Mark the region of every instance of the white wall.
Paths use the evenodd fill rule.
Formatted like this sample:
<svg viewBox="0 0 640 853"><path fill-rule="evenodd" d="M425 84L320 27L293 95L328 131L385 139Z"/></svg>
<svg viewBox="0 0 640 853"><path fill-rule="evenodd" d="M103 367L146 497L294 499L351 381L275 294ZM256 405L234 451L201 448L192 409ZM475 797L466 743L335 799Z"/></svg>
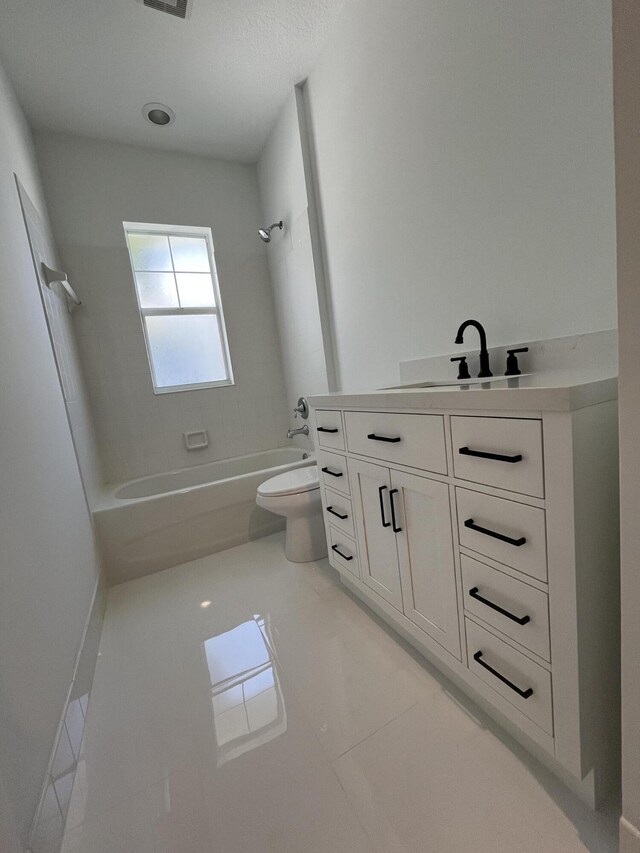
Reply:
<svg viewBox="0 0 640 853"><path fill-rule="evenodd" d="M74 316L94 410L106 479L112 482L257 451L286 444L286 403L265 246L256 235L261 219L255 167L41 131L36 136L36 147L55 235L64 265L85 303ZM236 386L154 396L122 225L123 221L131 221L211 227ZM211 445L206 450L186 452L182 432L207 428Z"/></svg>
<svg viewBox="0 0 640 853"><path fill-rule="evenodd" d="M13 853L26 843L29 826L36 809L56 731L73 674L73 669L99 570L88 513L29 248L14 178L15 171L43 217L47 217L28 129L7 80L0 67L0 297L3 307L0 318L0 591L0 850Z"/></svg>
<svg viewBox="0 0 640 853"><path fill-rule="evenodd" d="M258 161L258 173L262 210L266 225L282 219L287 226L296 221L302 213L306 212L308 204L301 139L297 111L295 93L293 89L287 99ZM281 242L283 234L277 230L272 233L272 242L268 251Z"/></svg>
<svg viewBox="0 0 640 853"><path fill-rule="evenodd" d="M623 819L621 837L623 853L637 853L640 849L640 671L637 663L640 653L640 573L639 569L640 531L638 524L638 508L640 504L640 448L638 444L638 425L640 418L640 383L638 379L640 360L640 292L639 281L640 259L640 70L640 8L635 0L614 0L614 86L615 102L618 263L619 343L620 367L619 396L621 479L621 570L622 638Z"/></svg>
<svg viewBox="0 0 640 853"><path fill-rule="evenodd" d="M458 323L472 316L485 323L491 344L540 339L611 328L616 324L614 203L610 0L396 0L352 0L345 8L307 82L317 166L340 379L343 389L379 386L397 379L398 361L451 352Z"/></svg>
<svg viewBox="0 0 640 853"><path fill-rule="evenodd" d="M257 163L264 224L268 225L283 220L284 230L275 229L272 233L272 241L267 248L279 335L290 422L292 426L300 426L300 421L294 424L292 411L299 397L328 391L327 369L318 298L309 216L309 209L296 97L292 91Z"/></svg>
<svg viewBox="0 0 640 853"><path fill-rule="evenodd" d="M89 505L103 484L95 427L91 410L72 318L68 309L68 301L60 284L54 284L48 288L42 269L43 263L56 270L60 269L61 265L47 218L42 216L33 203L24 187L20 183L19 190L21 205L34 261L34 280L37 278L64 398L78 463Z"/></svg>

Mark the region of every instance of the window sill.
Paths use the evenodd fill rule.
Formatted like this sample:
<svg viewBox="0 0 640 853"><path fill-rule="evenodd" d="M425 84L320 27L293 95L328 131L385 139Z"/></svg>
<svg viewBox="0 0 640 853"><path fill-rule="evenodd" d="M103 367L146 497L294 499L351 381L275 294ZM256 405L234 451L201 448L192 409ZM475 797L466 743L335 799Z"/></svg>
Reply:
<svg viewBox="0 0 640 853"><path fill-rule="evenodd" d="M209 389L234 386L235 382L232 380L224 380L224 381L177 386L171 386L164 388L154 388L154 395L159 396L187 391L205 390Z"/></svg>

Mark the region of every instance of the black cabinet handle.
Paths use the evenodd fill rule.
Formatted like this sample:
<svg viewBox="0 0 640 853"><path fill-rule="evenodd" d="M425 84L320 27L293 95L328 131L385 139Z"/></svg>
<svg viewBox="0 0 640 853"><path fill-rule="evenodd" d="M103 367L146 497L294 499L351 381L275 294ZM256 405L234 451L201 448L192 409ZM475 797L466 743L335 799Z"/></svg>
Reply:
<svg viewBox="0 0 640 853"><path fill-rule="evenodd" d="M520 625L524 625L530 622L530 616L526 615L522 617L518 617L494 603L480 595L478 587L477 586L472 588L468 591L469 596L479 601L492 609L493 609Z"/></svg>
<svg viewBox="0 0 640 853"><path fill-rule="evenodd" d="M396 520L394 500L394 495L398 493L398 489L392 489L389 494L390 496L390 503L392 519L392 528L394 533L402 532L402 528L397 526Z"/></svg>
<svg viewBox="0 0 640 853"><path fill-rule="evenodd" d="M326 511L332 514L342 520L344 520L348 518L348 514L341 514L334 510L332 506L328 506Z"/></svg>
<svg viewBox="0 0 640 853"><path fill-rule="evenodd" d="M384 485L379 488L379 499L380 511L382 527L387 528L391 526L391 523L386 521L385 516L384 510L383 493L388 487Z"/></svg>
<svg viewBox="0 0 640 853"><path fill-rule="evenodd" d="M475 531L507 543L516 547L522 547L527 541L525 537L521 537L517 539L514 539L505 535L480 526L475 524L473 519L468 519L464 521L464 526Z"/></svg>
<svg viewBox="0 0 640 853"><path fill-rule="evenodd" d="M488 664L482 660L483 652L478 650L473 656L474 660L523 698L528 699L534 692L532 688L529 688L523 691L504 676Z"/></svg>
<svg viewBox="0 0 640 853"><path fill-rule="evenodd" d="M509 455L498 454L474 450L467 447L460 447L458 453L462 455L494 460L511 463L516 463L522 461L523 457L521 454Z"/></svg>
<svg viewBox="0 0 640 853"><path fill-rule="evenodd" d="M326 433L330 433L334 434L339 432L339 428L331 428L317 427L317 432Z"/></svg>
<svg viewBox="0 0 640 853"><path fill-rule="evenodd" d="M348 556L342 553L336 545L332 545L331 547L333 551L337 553L340 556L346 561L350 561L353 559L353 555Z"/></svg>
<svg viewBox="0 0 640 853"><path fill-rule="evenodd" d="M401 441L401 437L388 437L376 435L375 432L367 435L368 440L373 440L390 443L398 443Z"/></svg>
<svg viewBox="0 0 640 853"><path fill-rule="evenodd" d="M322 472L330 475L337 478L343 476L343 472L335 472L331 470L327 467L322 467Z"/></svg>

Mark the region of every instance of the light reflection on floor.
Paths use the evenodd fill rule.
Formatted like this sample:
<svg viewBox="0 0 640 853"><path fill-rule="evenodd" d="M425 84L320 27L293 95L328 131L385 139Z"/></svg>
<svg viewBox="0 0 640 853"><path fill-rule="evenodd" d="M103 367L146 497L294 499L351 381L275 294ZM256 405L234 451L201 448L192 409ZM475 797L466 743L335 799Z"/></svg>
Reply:
<svg viewBox="0 0 640 853"><path fill-rule="evenodd" d="M203 648L210 679L214 728L218 752L217 764L220 766L250 750L258 747L286 731L286 708L271 653L263 634L266 621L255 615L253 620L242 623L229 631L204 641Z"/></svg>
<svg viewBox="0 0 640 853"><path fill-rule="evenodd" d="M273 536L111 589L94 683L87 712L83 748L69 808L63 853L471 853L612 853L616 848L616 815L594 815L512 741L472 703L408 649L343 589L329 564L291 564L284 559L282 536Z"/></svg>

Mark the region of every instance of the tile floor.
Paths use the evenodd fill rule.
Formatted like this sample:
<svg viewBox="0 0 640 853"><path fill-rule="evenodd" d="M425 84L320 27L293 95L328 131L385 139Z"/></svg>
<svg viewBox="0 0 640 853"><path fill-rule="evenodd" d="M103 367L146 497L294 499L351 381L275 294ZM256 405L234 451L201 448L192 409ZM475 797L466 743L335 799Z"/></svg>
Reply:
<svg viewBox="0 0 640 853"><path fill-rule="evenodd" d="M606 853L616 850L616 816L591 813L482 714L346 592L327 563L296 565L286 562L280 534L113 588L110 592L81 757L68 815L62 853L393 853L571 853L584 850Z"/></svg>

